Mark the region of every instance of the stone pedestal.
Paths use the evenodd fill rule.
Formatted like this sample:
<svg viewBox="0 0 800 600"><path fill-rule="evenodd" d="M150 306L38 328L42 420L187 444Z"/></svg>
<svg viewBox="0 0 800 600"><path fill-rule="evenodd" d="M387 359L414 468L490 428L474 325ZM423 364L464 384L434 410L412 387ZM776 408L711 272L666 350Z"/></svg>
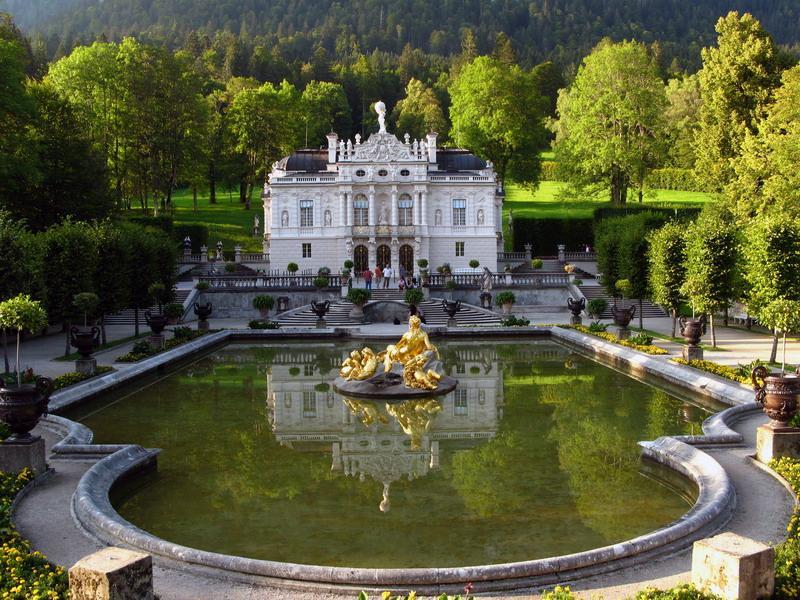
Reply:
<svg viewBox="0 0 800 600"><path fill-rule="evenodd" d="M731 533L724 533L694 543L692 559L692 582L696 587L731 600L752 600L771 597L774 589L774 549L762 543Z"/></svg>
<svg viewBox="0 0 800 600"><path fill-rule="evenodd" d="M97 362L95 358L91 357L92 358L81 358L75 361L75 368L77 372L83 375L91 376L95 374L97 366Z"/></svg>
<svg viewBox="0 0 800 600"><path fill-rule="evenodd" d="M698 360L703 360L703 349L698 346L684 346L682 349L682 355L683 359L687 361Z"/></svg>
<svg viewBox="0 0 800 600"><path fill-rule="evenodd" d="M324 318L318 318L316 322L316 328L318 329L322 329L327 328L327 324Z"/></svg>
<svg viewBox="0 0 800 600"><path fill-rule="evenodd" d="M800 458L800 429L792 427L781 427L771 422L757 427L757 437L756 456L759 461L767 465L770 460L783 457Z"/></svg>
<svg viewBox="0 0 800 600"><path fill-rule="evenodd" d="M458 327L458 324L455 318L448 318L446 325L448 327Z"/></svg>
<svg viewBox="0 0 800 600"><path fill-rule="evenodd" d="M570 319L570 324L573 325L580 325L582 324L582 320L581 316L578 316L572 315Z"/></svg>
<svg viewBox="0 0 800 600"><path fill-rule="evenodd" d="M197 326L197 330L200 331L208 330L209 328L209 321L207 320L199 320Z"/></svg>
<svg viewBox="0 0 800 600"><path fill-rule="evenodd" d="M39 436L34 436L31 441L27 443L11 442L4 442L0 443L0 471L7 472L18 472L27 467L31 469L37 475L43 473L47 468L45 457L45 441Z"/></svg>
<svg viewBox="0 0 800 600"><path fill-rule="evenodd" d="M626 327L617 327L616 330L617 339L626 340L630 338L630 329Z"/></svg>
<svg viewBox="0 0 800 600"><path fill-rule="evenodd" d="M148 342L153 348L158 349L162 349L165 344L165 338L163 334L154 334L156 335L151 335L147 337Z"/></svg>
<svg viewBox="0 0 800 600"><path fill-rule="evenodd" d="M153 588L152 557L147 554L114 547L107 547L78 561L69 571L69 586L72 600L151 600L155 598Z"/></svg>

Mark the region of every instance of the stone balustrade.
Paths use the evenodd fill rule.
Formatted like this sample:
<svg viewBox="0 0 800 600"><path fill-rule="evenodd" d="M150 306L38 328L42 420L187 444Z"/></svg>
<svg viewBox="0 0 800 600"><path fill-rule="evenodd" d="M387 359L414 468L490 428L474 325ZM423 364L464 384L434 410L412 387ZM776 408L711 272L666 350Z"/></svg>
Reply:
<svg viewBox="0 0 800 600"><path fill-rule="evenodd" d="M224 289L228 290L236 289L271 288L314 288L314 280L319 276L315 274L291 274L287 274L221 275L200 276L199 282L207 284L210 289ZM342 283L340 275L336 274L327 275L329 282L328 287L335 288L341 287Z"/></svg>
<svg viewBox="0 0 800 600"><path fill-rule="evenodd" d="M567 273L492 273L492 287L566 287L570 281ZM430 287L435 288L446 287L447 280L454 280L458 288L481 288L483 277L482 273L470 274L462 274L458 273L450 275L435 273L428 276Z"/></svg>

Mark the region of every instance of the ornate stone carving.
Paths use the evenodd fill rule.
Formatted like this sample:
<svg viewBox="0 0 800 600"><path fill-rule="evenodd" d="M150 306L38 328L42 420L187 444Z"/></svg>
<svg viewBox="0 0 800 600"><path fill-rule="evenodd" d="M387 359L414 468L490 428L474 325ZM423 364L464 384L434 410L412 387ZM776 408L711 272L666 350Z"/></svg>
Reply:
<svg viewBox="0 0 800 600"><path fill-rule="evenodd" d="M409 161L413 159L407 147L393 135L388 133L377 133L370 136L366 142L357 146L354 155L354 160L359 161L375 161L379 162L400 161Z"/></svg>

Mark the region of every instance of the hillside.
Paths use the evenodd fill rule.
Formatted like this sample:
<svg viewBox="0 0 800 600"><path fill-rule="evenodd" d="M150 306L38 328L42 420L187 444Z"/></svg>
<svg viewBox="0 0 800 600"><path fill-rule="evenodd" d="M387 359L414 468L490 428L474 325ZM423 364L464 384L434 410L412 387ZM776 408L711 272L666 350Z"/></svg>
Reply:
<svg viewBox="0 0 800 600"><path fill-rule="evenodd" d="M67 52L72 46L104 36L116 40L128 34L151 40L161 40L173 47L186 45L190 31L211 36L220 31L231 32L246 44L260 38L279 50L284 60L308 60L315 48L322 46L332 55L380 50L398 54L407 43L430 53L448 55L459 52L463 28L474 30L479 52L491 51L497 32L503 31L510 37L522 63L530 65L549 59L565 67L578 61L605 35L616 39L631 38L660 43L666 66L676 57L680 66L692 71L699 66L700 48L714 42L714 22L730 10L752 12L781 45L796 46L800 40L800 2L793 0L578 0L275 0L0 0L0 8L13 14L18 24L29 34L42 33L51 56Z"/></svg>

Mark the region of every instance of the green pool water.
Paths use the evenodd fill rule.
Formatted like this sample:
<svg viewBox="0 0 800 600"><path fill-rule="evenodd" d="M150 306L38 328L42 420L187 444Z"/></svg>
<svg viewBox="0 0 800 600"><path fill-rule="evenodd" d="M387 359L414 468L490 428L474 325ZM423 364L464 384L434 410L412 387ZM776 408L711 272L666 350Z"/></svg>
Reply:
<svg viewBox="0 0 800 600"><path fill-rule="evenodd" d="M551 341L482 341L439 344L446 367L459 381L458 390L436 401L397 406L347 402L330 387L342 358L357 344L229 345L136 389L80 408L69 415L93 429L97 443L134 443L163 449L156 472L114 491L113 503L123 517L139 527L174 542L201 549L256 558L310 564L365 567L423 567L469 565L525 560L581 551L627 539L668 524L689 509L691 493L667 486L640 459L636 442L666 434L698 433L707 411L597 363Z"/></svg>

